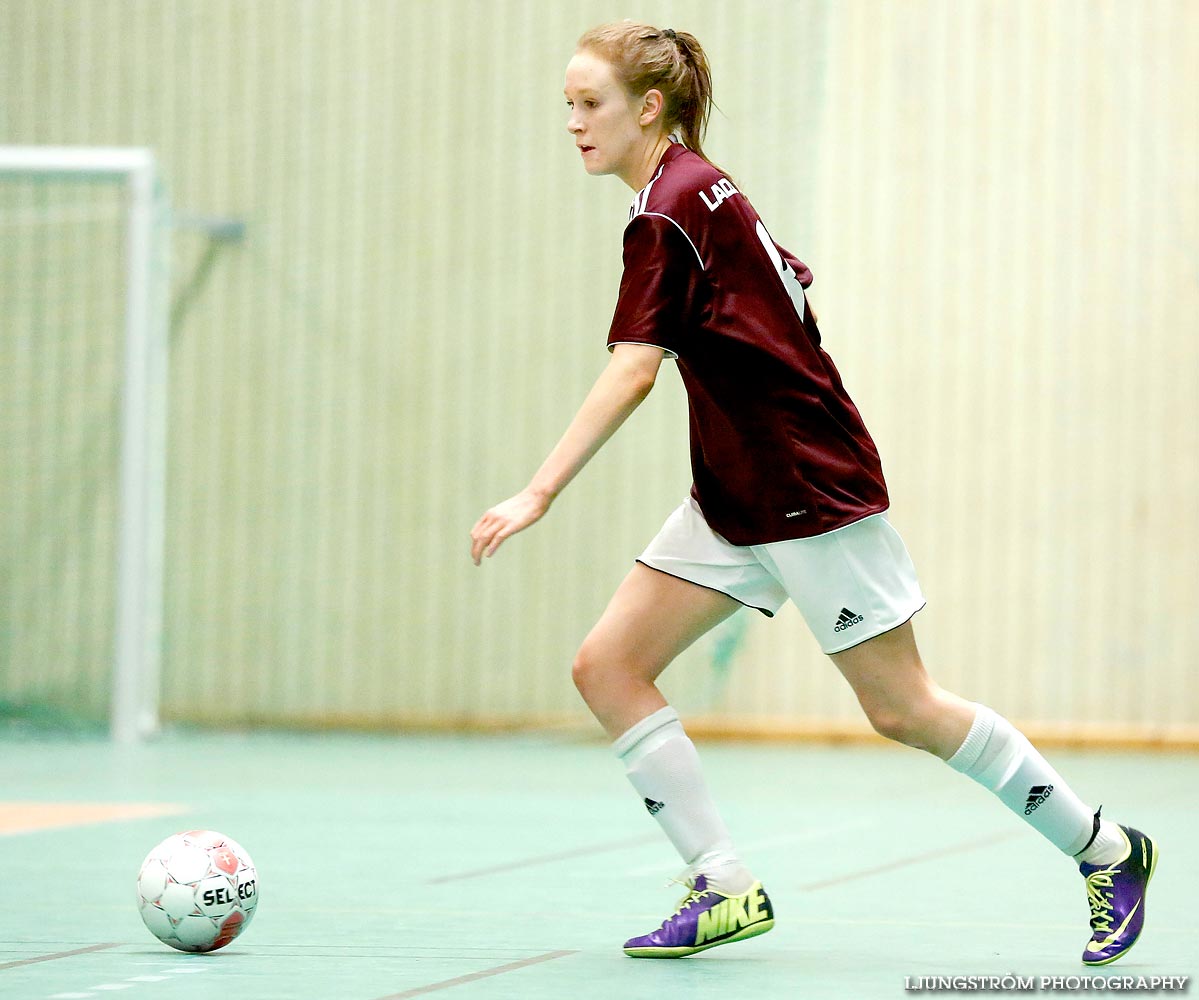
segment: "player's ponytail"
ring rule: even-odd
[[[663,95],[665,104],[663,124],[667,132],[676,133],[684,145],[709,162],[702,146],[713,102],[711,69],[706,55],[698,40],[689,33],[626,20],[592,28],[579,39],[577,50],[593,52],[612,65],[618,77],[630,94],[640,95],[657,88]]]

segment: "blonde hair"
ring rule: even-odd
[[[697,39],[687,32],[662,29],[629,20],[600,25],[584,33],[577,42],[577,50],[592,52],[611,64],[617,77],[631,95],[640,96],[652,89],[660,90],[664,99],[663,125],[668,133],[677,133],[684,145],[710,163],[701,146],[713,104],[711,71],[707,57]]]

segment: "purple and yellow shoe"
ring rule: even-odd
[[[1136,942],[1143,928],[1146,890],[1158,860],[1157,846],[1151,838],[1130,827],[1119,826],[1128,843],[1128,852],[1119,860],[1107,865],[1080,864],[1080,872],[1085,876],[1091,915],[1092,938],[1084,948],[1082,963],[1093,966],[1105,965],[1120,959]]]
[[[625,955],[637,958],[681,958],[718,946],[760,935],[770,930],[774,924],[772,905],[760,882],[755,882],[746,892],[736,895],[727,895],[708,887],[706,876],[701,874],[684,883],[690,888],[673,915],[656,930],[647,935],[630,939],[624,946]]]

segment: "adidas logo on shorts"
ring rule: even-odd
[[[837,621],[834,627],[834,632],[840,632],[864,621],[864,617],[855,613],[846,608],[842,608]]]

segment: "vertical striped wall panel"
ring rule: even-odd
[[[246,244],[218,250],[173,330],[165,706],[171,717],[219,720],[471,720],[579,714],[569,659],[633,557],[687,490],[685,401],[673,373],[539,524],[478,571],[466,559],[468,529],[485,506],[519,489],[554,442],[605,361],[602,345],[619,277],[621,232],[630,191],[582,173],[564,130],[561,71],[582,29],[625,12],[598,0],[353,0],[10,0],[0,6],[0,142],[152,145],[159,152],[179,213],[234,215],[248,224]],[[893,516],[914,554],[929,601],[917,634],[941,682],[1025,722],[1161,729],[1199,726],[1199,696],[1190,666],[1199,642],[1199,458],[1195,379],[1199,372],[1198,9],[1186,0],[1111,2],[653,2],[643,16],[696,32],[713,58],[718,92],[708,149],[753,199],[774,235],[810,263],[825,342],[880,444],[893,495]],[[681,707],[735,723],[856,721],[856,705],[793,612],[770,622],[744,612],[683,657],[665,683]],[[175,235],[176,290],[186,287],[211,250],[195,231]]]
[[[110,584],[116,550],[119,388],[124,321],[123,270],[120,264],[126,217],[121,192],[111,185],[65,180],[52,182],[9,176],[0,181],[0,714],[10,705],[36,704],[60,718],[100,721],[108,714],[107,682],[114,650],[115,595]]]

